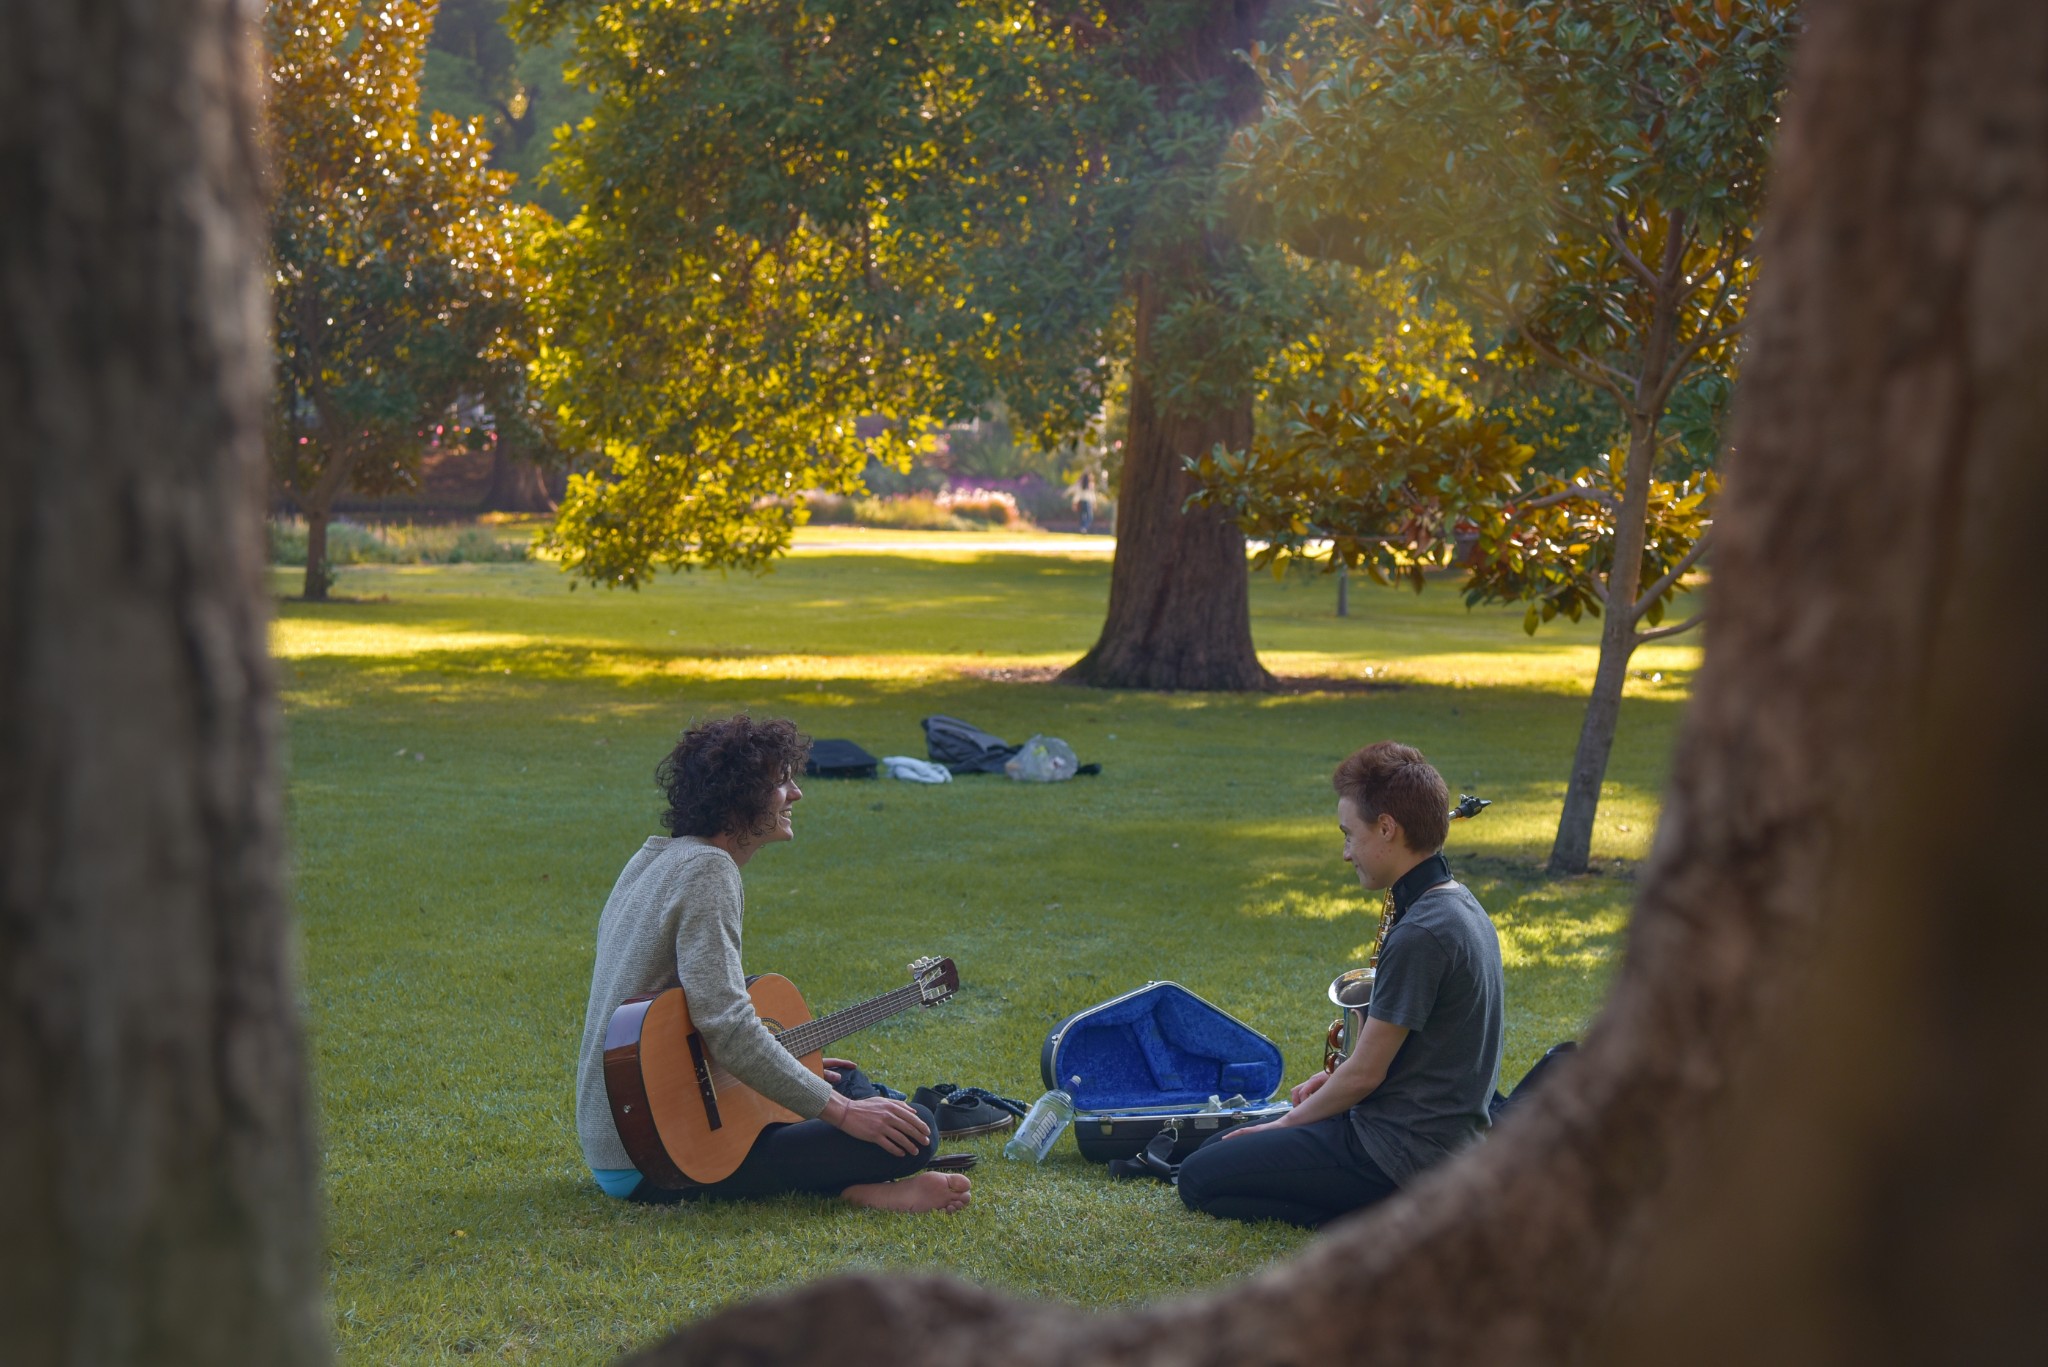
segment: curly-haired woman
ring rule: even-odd
[[[577,1119],[583,1155],[606,1194],[645,1203],[762,1196],[793,1191],[833,1194],[859,1205],[910,1212],[961,1210],[969,1203],[970,1182],[964,1175],[923,1170],[935,1152],[937,1131],[931,1112],[881,1093],[850,1061],[827,1058],[822,1080],[781,1047],[759,1018],[748,994],[740,956],[744,904],[740,871],[764,845],[794,839],[792,812],[809,743],[788,720],[758,722],[744,715],[693,724],[656,770],[669,802],[663,821],[670,836],[649,838],[626,865],[603,910],[579,1061]],[[736,1172],[716,1183],[681,1191],[654,1186],[634,1168],[617,1134],[605,1091],[602,1060],[608,1018],[621,1001],[681,983],[693,1022],[722,1069],[805,1120],[766,1127]]]

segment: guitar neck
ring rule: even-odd
[[[776,1036],[777,1041],[792,1054],[800,1057],[820,1050],[865,1028],[915,1007],[921,1003],[922,993],[918,983],[913,982],[905,986],[786,1030]]]

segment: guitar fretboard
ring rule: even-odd
[[[922,988],[914,982],[903,987],[781,1032],[775,1039],[792,1054],[801,1057],[920,1004],[922,1000]]]

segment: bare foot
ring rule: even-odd
[[[970,1203],[971,1181],[963,1174],[926,1171],[895,1182],[860,1184],[848,1187],[841,1194],[842,1198],[858,1206],[909,1213],[943,1212],[951,1215],[965,1209]]]

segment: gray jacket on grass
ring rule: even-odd
[[[833,1089],[783,1048],[760,1020],[747,993],[740,959],[744,900],[739,868],[725,851],[697,837],[648,838],[622,871],[599,920],[594,973],[580,1050],[577,1080],[577,1127],[585,1160],[593,1170],[622,1169],[634,1166],[617,1135],[605,1091],[602,1063],[605,1032],[612,1012],[627,998],[680,984],[710,1056],[735,1077],[800,1116],[812,1119],[822,1112]]]

